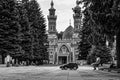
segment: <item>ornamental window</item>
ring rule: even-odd
[[[53,58],[53,55],[50,55],[49,58]]]
[[[51,32],[53,29],[52,25],[50,28]]]

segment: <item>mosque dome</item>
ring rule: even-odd
[[[71,39],[72,38],[73,32],[74,30],[72,26],[71,25],[67,27],[63,34],[63,39]]]

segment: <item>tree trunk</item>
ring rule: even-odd
[[[2,55],[2,64],[6,63],[5,62],[5,55],[2,53],[1,57]]]
[[[120,30],[119,30],[116,36],[116,50],[117,62],[117,67],[120,68]]]

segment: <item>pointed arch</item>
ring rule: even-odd
[[[65,44],[61,44],[58,48],[58,50],[59,54],[61,50],[62,52],[62,48],[64,52],[64,49],[66,49],[66,52],[71,52],[71,49],[69,45]]]

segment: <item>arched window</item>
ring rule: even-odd
[[[50,28],[51,32],[53,29],[53,27],[51,25]]]
[[[69,52],[68,48],[64,45],[60,48],[60,53],[65,54]]]

